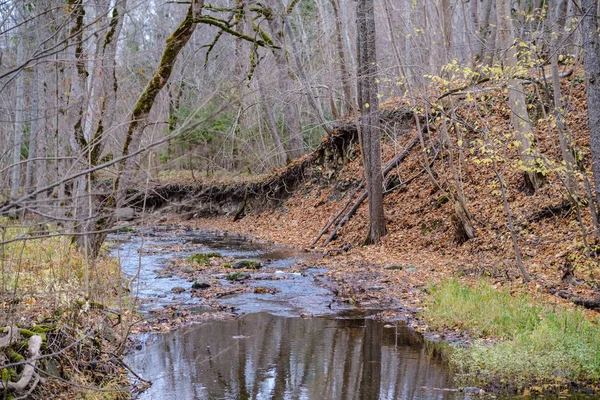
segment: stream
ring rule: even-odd
[[[113,235],[113,255],[120,257],[123,273],[130,278],[137,276],[132,295],[140,299],[141,313],[151,313],[155,308],[178,304],[202,310],[200,298],[191,297],[188,291],[178,294],[169,292],[175,287],[190,287],[190,282],[183,278],[161,276],[158,271],[170,257],[183,257],[198,251],[209,251],[241,259],[250,257],[261,260],[282,279],[269,279],[274,273],[253,274],[253,279],[245,284],[278,289],[274,294],[245,293],[221,298],[219,303],[234,310],[240,317],[232,320],[212,320],[186,326],[168,333],[144,333],[136,336],[140,344],[125,360],[141,377],[152,381],[152,386],[139,395],[139,399],[364,399],[469,399],[469,394],[460,394],[451,389],[451,374],[438,357],[429,352],[421,335],[402,324],[386,324],[369,318],[369,312],[348,309],[330,308],[333,297],[329,291],[319,286],[315,278],[325,270],[311,267],[302,273],[294,272],[293,266],[307,254],[286,247],[257,243],[243,236],[221,235],[190,231],[176,234],[166,232],[142,231],[144,238],[137,234]],[[222,279],[222,285],[234,285]],[[313,318],[300,318],[301,313]]]

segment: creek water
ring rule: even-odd
[[[383,323],[359,317],[306,319],[273,315],[268,313],[253,313],[232,321],[215,321],[189,326],[171,333],[145,336],[142,350],[131,355],[127,361],[142,376],[153,381],[153,385],[140,396],[145,399],[415,399],[450,399],[453,394],[443,390],[448,384],[448,373],[439,361],[425,350],[421,336],[406,327],[396,326],[387,329]]]
[[[152,381],[152,387],[140,394],[139,399],[321,399],[325,400],[448,399],[469,398],[451,389],[451,374],[440,360],[429,351],[421,335],[401,324],[385,324],[368,317],[368,313],[349,309],[333,311],[328,305],[333,299],[331,293],[317,284],[314,278],[324,270],[314,267],[302,274],[292,272],[289,268],[306,255],[288,248],[256,243],[242,236],[223,236],[200,232],[171,233],[148,231],[144,240],[139,235],[116,235],[111,238],[119,244],[113,248],[113,254],[120,257],[123,273],[135,280],[133,294],[141,299],[141,311],[148,313],[154,308],[172,304],[181,304],[191,307],[197,306],[200,300],[187,293],[173,295],[169,290],[176,286],[189,287],[189,281],[175,277],[161,277],[157,272],[170,257],[186,256],[199,250],[218,252],[224,256],[240,258],[259,258],[285,279],[271,280],[273,273],[255,274],[247,284],[278,289],[276,294],[260,294],[248,293],[222,298],[220,303],[234,308],[241,316],[234,320],[204,322],[184,327],[172,332],[142,334],[137,337],[141,345],[126,358],[126,362],[142,377]],[[299,318],[301,313],[310,313],[315,318]],[[221,284],[231,284],[223,279]]]

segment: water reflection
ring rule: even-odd
[[[385,328],[383,324],[367,319],[284,318],[262,313],[248,315],[235,321],[211,322],[185,328],[169,334],[146,336],[146,347],[129,357],[129,362],[144,377],[153,381],[153,386],[140,397],[146,399],[381,399],[451,399],[451,393],[440,390],[446,386],[448,375],[439,361],[428,355],[418,334],[406,328]]]

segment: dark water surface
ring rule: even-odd
[[[276,316],[265,313],[254,313],[232,321],[214,321],[187,327],[168,334],[148,335],[141,338],[145,343],[141,350],[129,356],[128,363],[145,378],[153,381],[152,387],[140,396],[144,399],[415,399],[451,399],[454,394],[446,390],[450,377],[439,360],[427,352],[420,335],[404,326],[387,325],[365,318],[337,319],[328,317],[307,319]]]

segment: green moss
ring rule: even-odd
[[[588,319],[583,311],[541,305],[528,295],[512,296],[507,290],[497,290],[483,280],[473,287],[462,284],[455,280],[448,280],[431,290],[424,315],[430,327],[437,330],[456,329],[468,332],[476,339],[473,345],[465,349],[450,348],[445,351],[461,382],[478,385],[498,383],[513,387],[524,387],[534,381],[538,384],[574,381],[586,383],[593,383],[600,379],[600,328],[598,319]]]
[[[45,333],[46,333],[56,328],[56,326],[54,325],[35,325],[35,326],[31,328],[31,331],[38,334]]]
[[[20,354],[12,348],[9,347],[5,349],[5,351],[6,355],[11,363],[13,363],[20,362],[25,360],[25,357]]]
[[[4,368],[6,369],[2,369],[1,376],[2,381],[7,382],[12,381],[16,381],[20,378],[19,377],[15,369],[13,368]]]
[[[46,334],[44,333],[38,333],[28,329],[23,328],[19,328],[19,332],[23,337],[28,338],[29,338],[35,335],[39,335],[44,343],[46,340]]]
[[[227,274],[226,279],[232,281],[241,281],[249,278],[250,276],[250,274],[243,272],[231,272]]]

